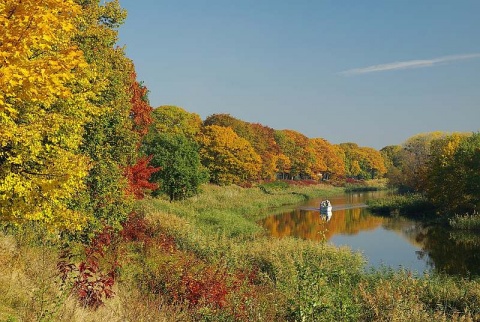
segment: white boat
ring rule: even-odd
[[[320,204],[320,212],[323,213],[327,213],[332,211],[332,206],[330,201],[328,200],[322,200]]]

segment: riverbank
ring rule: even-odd
[[[387,270],[364,272],[364,259],[345,248],[339,249],[327,244],[290,238],[276,239],[268,237],[254,222],[266,214],[265,210],[297,203],[307,198],[324,197],[338,194],[338,189],[326,186],[287,186],[283,185],[252,188],[205,186],[199,196],[180,202],[157,199],[144,200],[138,204],[139,217],[129,226],[131,236],[118,242],[114,249],[119,265],[114,298],[106,300],[104,306],[95,311],[78,306],[69,292],[58,288],[58,278],[55,273],[60,246],[35,237],[35,230],[25,230],[19,235],[0,233],[0,321],[41,320],[70,321],[180,321],[383,321],[387,320],[406,321],[416,320],[443,321],[454,320],[458,317],[473,320],[480,319],[480,286],[478,281],[441,276],[413,276],[409,273]]]
[[[435,208],[426,198],[419,194],[410,194],[400,195],[397,194],[383,198],[369,200],[367,204],[370,210],[374,213],[384,215],[402,215],[410,218],[419,219],[431,219],[435,212]]]

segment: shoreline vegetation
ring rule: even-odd
[[[480,214],[476,211],[470,214],[456,214],[453,216],[437,216],[435,206],[425,197],[420,194],[411,194],[396,195],[388,196],[383,198],[367,200],[367,204],[371,212],[384,216],[397,216],[399,215],[426,222],[427,223],[441,223],[447,225],[451,228],[457,230],[472,231],[476,232],[480,231]]]
[[[68,281],[61,283],[56,266],[61,250],[58,239],[34,225],[18,229],[5,228],[0,231],[0,321],[246,321],[474,321],[480,319],[480,285],[478,279],[453,277],[440,275],[422,275],[414,272],[398,271],[387,268],[365,272],[365,261],[360,255],[345,248],[337,248],[328,244],[292,238],[275,239],[267,236],[255,222],[265,216],[266,210],[294,204],[308,198],[333,196],[344,190],[326,185],[294,185],[283,182],[273,182],[250,188],[204,185],[200,194],[187,200],[170,202],[167,198],[145,199],[137,203],[138,216],[125,227],[121,238],[112,242],[106,257],[101,260],[101,266],[117,260],[115,294],[96,310],[83,308],[75,299]]]
[[[390,188],[387,186],[388,182],[387,179],[383,178],[381,179],[361,180],[357,180],[349,179],[345,184],[344,188],[345,192],[363,192],[372,191],[387,190]]]
[[[420,194],[415,194],[412,193],[408,194],[398,194],[382,198],[367,201],[367,205],[372,212],[383,215],[401,215],[422,220],[421,219],[429,218],[435,213],[435,207],[425,197]]]

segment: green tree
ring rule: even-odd
[[[131,115],[133,94],[130,89],[132,84],[133,64],[126,56],[123,48],[116,46],[118,39],[117,30],[126,17],[126,11],[122,9],[117,1],[104,2],[99,0],[76,0],[82,6],[82,13],[75,40],[91,67],[92,77],[90,81],[97,95],[90,101],[101,109],[101,114],[85,126],[85,133],[81,149],[91,160],[91,168],[86,179],[88,191],[72,201],[74,207],[88,213],[94,218],[89,229],[94,231],[104,225],[110,225],[120,229],[120,223],[126,219],[133,207],[133,197],[127,194],[128,182],[124,175],[124,167],[136,163],[137,154],[136,150],[141,136],[135,131],[136,126]]]
[[[160,188],[156,191],[162,192],[168,195],[171,201],[184,199],[198,193],[200,185],[208,181],[208,172],[202,165],[200,161],[199,148],[196,142],[188,139],[182,134],[157,133],[154,137],[150,136],[143,146],[143,152],[148,155],[152,156],[151,164],[156,167],[160,167],[160,171],[152,174],[151,181],[158,183]]]
[[[454,161],[456,168],[459,173],[459,177],[460,181],[464,182],[462,208],[466,211],[472,212],[475,211],[479,212],[480,206],[480,131],[462,141],[454,156]]]

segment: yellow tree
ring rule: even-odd
[[[303,178],[307,178],[314,175],[312,169],[315,158],[313,148],[308,138],[304,135],[298,132],[291,130],[277,130],[275,133],[275,140],[281,152],[290,159],[291,164],[290,171],[290,177],[294,178],[298,175]]]
[[[312,145],[315,157],[314,169],[314,173],[320,173],[320,177],[323,179],[328,179],[332,177],[343,177],[345,174],[345,167],[343,159],[339,156],[335,147],[326,140],[321,138],[315,138],[310,140],[311,145]]]
[[[262,167],[260,173],[260,178],[269,180],[274,179],[278,170],[278,165],[283,163],[279,158],[286,158],[281,156],[279,149],[275,141],[274,133],[273,129],[258,123],[248,123],[251,130],[251,137],[245,138],[250,142],[256,153],[258,153],[262,160]],[[282,167],[286,167],[284,163]]]
[[[364,179],[381,177],[387,172],[381,152],[369,147],[360,147],[354,143],[342,143],[337,146],[344,151],[344,157],[346,169],[346,176]]]
[[[80,153],[79,148],[82,138],[83,126],[97,110],[89,102],[95,98],[90,89],[91,70],[87,68],[82,51],[75,46],[72,40],[76,32],[75,28],[80,7],[70,0],[2,0],[0,6],[0,219],[21,223],[28,220],[42,221],[52,228],[80,229],[87,219],[81,213],[71,210],[66,203],[84,188],[83,181],[89,168],[89,159]]]
[[[364,163],[365,170],[370,173],[371,179],[383,177],[387,171],[383,157],[380,151],[370,147],[360,147],[360,148],[365,156]]]
[[[449,211],[457,209],[464,199],[465,191],[463,188],[466,180],[461,180],[462,167],[456,162],[455,157],[458,152],[459,146],[472,134],[460,133],[453,133],[453,134],[432,141],[430,147],[430,155],[427,163],[428,167],[426,172],[427,178],[425,186],[425,192],[428,198],[440,209]]]
[[[435,140],[446,136],[448,133],[440,132],[430,132],[415,135],[407,139],[402,145],[402,149],[399,154],[400,171],[400,175],[395,177],[392,184],[406,191],[410,191],[423,192],[427,181],[427,174],[431,143]]]
[[[255,151],[262,158],[262,167],[259,174],[260,178],[270,180],[275,178],[278,169],[277,164],[279,162],[279,149],[275,141],[274,133],[273,129],[258,123],[250,123],[235,118],[228,114],[213,114],[206,118],[204,122],[204,126],[211,125],[216,125],[225,127],[229,127],[239,136],[247,140],[251,144]]]
[[[209,170],[211,182],[222,185],[242,183],[257,177],[259,171],[261,167],[261,159],[247,140],[240,137],[229,127],[223,127],[215,125],[204,126],[199,139],[200,147],[200,155],[203,165]]]

